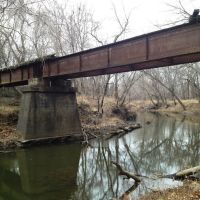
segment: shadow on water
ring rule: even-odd
[[[31,200],[35,199],[50,200],[64,199],[79,200],[105,200],[120,196],[126,190],[132,186],[133,182],[119,177],[116,168],[111,163],[112,160],[121,164],[124,169],[139,174],[149,176],[157,172],[165,174],[169,174],[175,172],[184,167],[199,165],[200,161],[200,124],[191,123],[164,116],[149,114],[142,114],[138,116],[138,121],[145,125],[140,129],[134,131],[120,138],[115,138],[105,141],[100,141],[94,140],[91,147],[81,149],[79,144],[43,147],[17,151],[16,153],[0,155],[0,200]],[[153,180],[145,179],[139,187],[133,192],[132,196],[136,198],[152,189],[156,189],[175,186],[181,184],[179,182],[166,179],[158,180]],[[147,125],[147,120],[152,123]]]
[[[80,145],[69,145],[65,146],[60,146],[43,147],[23,150],[21,150],[16,152],[9,155],[2,155],[0,158],[0,199],[3,200],[41,200],[50,200],[65,199],[69,199],[72,194],[77,188],[76,182],[78,166],[80,155],[81,150]]]

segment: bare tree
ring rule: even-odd
[[[171,93],[172,97],[174,97],[179,103],[183,109],[184,110],[186,110],[186,107],[185,106],[180,99],[176,94],[174,86],[175,82],[175,81],[170,80],[169,82],[168,80],[168,84],[171,84],[168,86],[162,81],[160,81],[164,79],[159,78],[159,74],[158,73],[154,74],[146,71],[143,72],[151,78],[151,79],[155,80],[163,87]],[[176,76],[176,72],[174,75]],[[169,79],[169,76],[168,77]]]

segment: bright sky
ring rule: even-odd
[[[123,17],[123,9],[127,14],[131,12],[131,16],[129,28],[129,31],[126,37],[131,37],[145,33],[150,32],[157,29],[155,25],[161,24],[159,25],[165,24],[176,19],[176,17],[172,9],[166,4],[177,5],[179,0],[70,0],[75,4],[81,3],[85,3],[90,11],[94,14],[94,18],[98,21],[100,21],[102,25],[103,35],[109,39],[117,33],[119,32],[118,26],[116,22],[114,13],[113,8],[113,4],[114,4],[119,15]],[[181,0],[183,6],[190,14],[196,8],[200,9],[200,0]],[[62,3],[67,1],[64,0],[56,0]]]

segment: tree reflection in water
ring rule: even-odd
[[[128,171],[139,174],[149,176],[157,172],[165,174],[170,174],[184,168],[199,165],[200,161],[199,153],[200,145],[200,124],[196,124],[182,121],[177,119],[149,114],[143,114],[138,117],[142,125],[147,121],[151,121],[151,125],[146,125],[142,128],[134,131],[118,139],[114,138],[106,141],[101,141],[93,140],[92,147],[81,149],[80,144],[61,145],[31,148],[18,150],[9,154],[0,154],[0,199],[7,200],[58,200],[62,200],[66,199],[75,200],[105,200],[120,196],[129,188],[133,185],[133,180],[123,180],[123,177],[118,176],[117,168],[110,161],[115,161]],[[146,178],[132,194],[135,198],[151,189],[156,189],[176,185],[181,183],[167,179],[153,181]]]
[[[136,130],[119,139],[115,138],[108,141],[93,141],[92,146],[84,149],[81,154],[77,179],[78,189],[73,195],[72,199],[94,200],[109,199],[120,196],[123,192],[133,185],[133,181],[125,180],[121,177],[118,176],[117,169],[111,164],[111,160],[118,162],[125,169],[132,172],[148,176],[158,172],[165,174],[169,174],[177,171],[183,168],[198,165],[200,162],[199,152],[200,142],[200,125],[182,121],[172,118],[162,116],[158,116],[150,114],[143,114],[139,117],[139,121],[143,124],[149,120],[153,123],[146,125],[141,129]],[[180,184],[179,182],[165,179],[153,181],[146,179],[142,183],[133,193],[132,196],[137,197],[151,189],[155,189],[167,187]]]

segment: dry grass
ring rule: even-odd
[[[145,109],[152,105],[152,102],[149,100],[133,100],[125,105],[133,111],[140,111]],[[195,114],[199,113],[200,115],[200,104],[198,100],[194,99],[189,99],[191,100],[182,100],[182,101],[186,108],[186,112],[185,110],[184,113],[191,113],[191,112]],[[157,110],[160,112],[164,112],[179,113],[183,113],[183,110],[179,103],[178,102],[175,106],[173,101],[168,101],[169,108],[162,107]],[[89,105],[93,111],[97,111],[97,100],[94,100],[93,98],[85,96],[78,96],[77,98],[78,104],[83,103],[85,103]],[[114,98],[112,97],[106,97],[105,99],[104,106],[104,110],[106,111],[110,111],[110,107],[111,108],[116,104]]]
[[[160,108],[159,111],[166,112],[180,113],[184,112],[182,113],[186,113],[193,112],[195,114],[199,113],[200,115],[200,104],[197,99],[193,99],[189,100],[182,100],[182,101],[186,108],[186,111],[183,111],[182,107],[178,103],[175,105],[174,106],[174,102],[170,101],[168,102],[169,106],[168,108]]]
[[[8,146],[19,139],[19,135],[16,132],[16,127],[14,126],[10,126],[9,124],[9,126],[6,124],[1,124],[0,122],[0,144],[3,144],[1,145],[0,146],[0,147],[3,146],[5,147]]]
[[[83,127],[85,126],[89,126],[90,128],[99,129],[103,127],[110,127],[119,125],[124,123],[123,120],[116,116],[111,114],[111,111],[114,105],[114,99],[105,97],[104,112],[102,116],[97,112],[97,101],[90,97],[82,96],[78,96],[77,99],[77,103],[78,101],[80,115]]]
[[[17,106],[10,106],[0,105],[0,114],[4,115],[8,115],[19,111],[19,107]]]
[[[79,105],[81,104],[85,104],[89,105],[92,111],[97,111],[97,100],[87,96],[81,95],[82,96],[77,96],[77,101]],[[115,101],[113,97],[105,97],[104,104],[104,110],[105,112],[110,111],[111,108],[115,105]]]
[[[117,124],[122,123],[122,120],[120,118],[113,116],[109,116],[111,117],[103,117],[101,123],[102,126],[105,126],[109,124],[111,126],[113,126]]]
[[[176,117],[176,119],[185,120],[190,121],[188,122],[200,123],[200,103],[195,99],[192,99],[188,100],[182,100],[182,101],[186,107],[186,111],[183,111],[182,107],[177,103],[175,106],[173,101],[168,101],[169,108],[162,107],[156,110],[150,110],[156,112],[157,112],[168,115],[172,117]],[[111,115],[111,109],[116,105],[115,101],[113,97],[107,97],[105,98],[104,109],[104,113],[103,118],[99,120],[98,126],[112,125],[111,126],[118,124],[123,122],[117,117]],[[132,112],[136,112],[141,111],[148,110],[147,108],[152,106],[152,102],[149,100],[137,100],[135,101],[130,102],[125,106]],[[92,97],[82,96],[78,96],[78,103],[79,105],[84,104],[89,105],[90,109],[95,112],[97,111],[97,101],[91,98]]]
[[[0,106],[0,126],[3,122],[3,124],[7,123],[8,125],[12,125],[16,126],[17,121],[18,119],[18,115],[19,107],[15,106]]]
[[[0,97],[0,120],[1,122],[3,118],[3,120],[5,119],[11,115],[16,114],[17,116],[19,109],[19,99],[15,99],[10,97]]]
[[[171,113],[188,114],[199,114],[200,116],[200,104],[198,100],[194,99],[189,99],[191,100],[182,100],[182,101],[186,108],[186,111],[183,111],[183,109],[178,102],[175,106],[173,101],[168,101],[168,107],[162,107],[156,110],[153,111],[156,111],[166,113]],[[134,101],[130,102],[131,109],[136,111],[140,111],[145,109],[146,108],[150,107],[152,104],[153,103],[149,100],[141,100],[137,101]]]
[[[11,101],[9,98],[1,98],[0,103],[0,148],[3,148],[12,147],[17,140],[19,139],[19,135],[16,132],[16,125],[18,116],[19,106],[17,106],[15,102],[14,104],[12,99]]]
[[[152,105],[152,102],[149,100],[133,100],[135,101],[131,101],[129,104],[132,110],[137,112],[138,111],[142,110],[146,108],[151,105]]]

